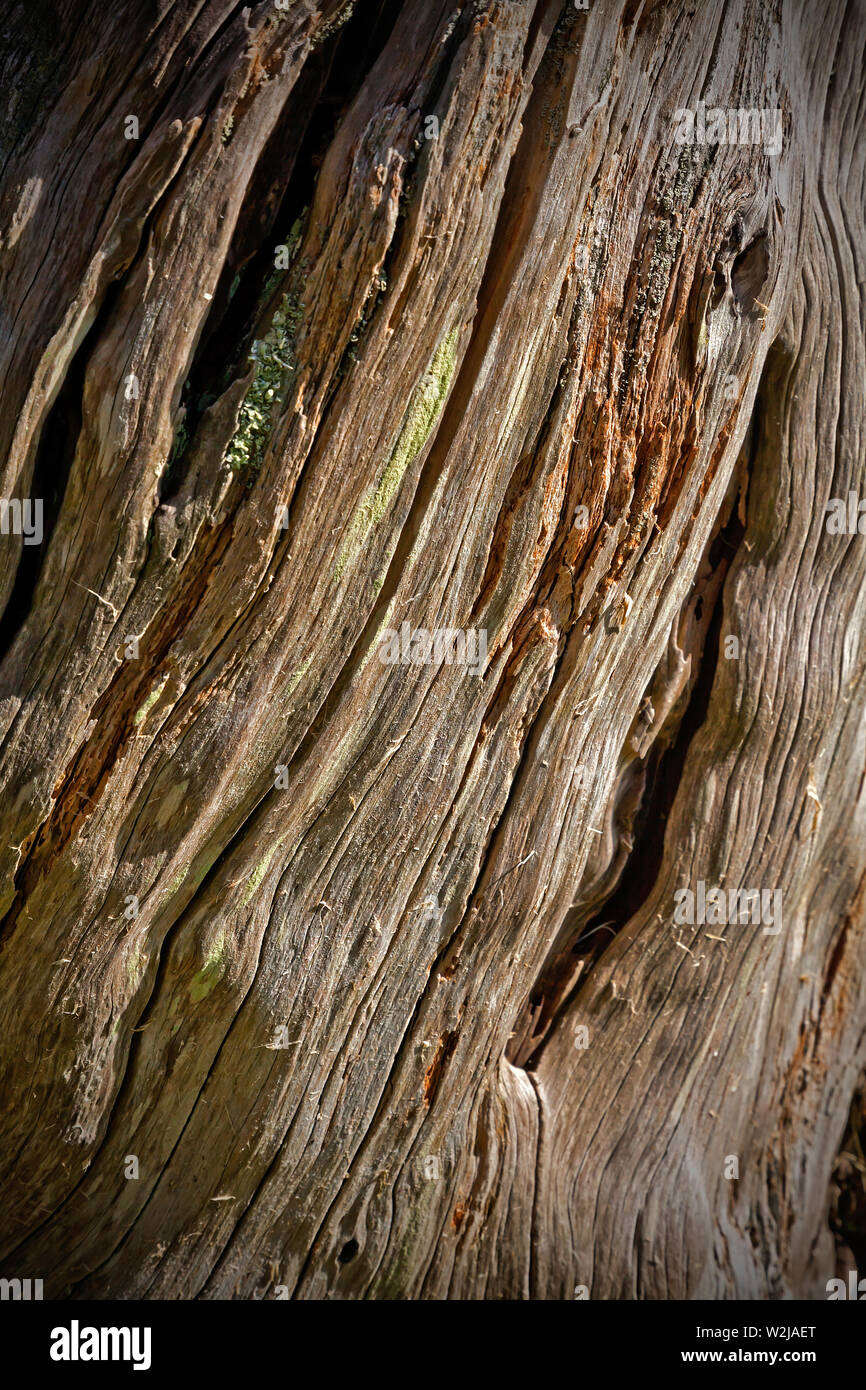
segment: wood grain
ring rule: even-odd
[[[145,8],[63,1],[51,41],[36,38],[38,6],[13,7],[0,64],[22,78],[0,186],[4,497],[53,496],[42,546],[2,535],[5,646],[0,667],[0,1051],[2,1055],[2,1274],[44,1277],[47,1296],[147,1298],[573,1298],[822,1297],[836,1258],[828,1221],[830,1176],[866,1054],[864,537],[827,532],[826,502],[864,492],[864,93],[862,0],[778,4],[528,0],[257,4],[180,0]],[[675,893],[698,883],[782,891],[783,927],[676,925]],[[779,113],[780,144],[678,144],[676,111],[704,106]],[[382,662],[383,632],[485,630],[485,667]]]

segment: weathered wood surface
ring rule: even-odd
[[[826,502],[864,492],[864,7],[861,1],[699,4],[593,0],[586,13],[555,0],[362,0],[351,19],[337,3],[30,4],[5,20],[0,262],[3,497],[53,497],[41,547],[4,534],[0,824],[3,1274],[45,1278],[47,1296],[393,1298],[610,1297],[822,1297],[835,1260],[828,1220],[830,1174],[866,1053],[866,672],[863,642],[865,538],[827,533]],[[698,882],[782,890],[783,928],[674,926],[674,893]],[[698,104],[782,112],[781,145],[678,145],[674,112]],[[485,669],[379,661],[384,629],[486,629]]]

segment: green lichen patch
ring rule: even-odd
[[[285,690],[286,696],[290,696],[297,687],[311,665],[312,657],[309,657],[289,676]]]
[[[243,370],[244,357],[255,364],[255,373],[242,402],[236,428],[224,456],[230,467],[247,485],[253,481],[261,464],[265,444],[270,434],[272,412],[279,395],[283,396],[295,365],[291,351],[304,312],[295,287],[303,283],[307,263],[296,266],[296,256],[303,237],[309,209],[304,206],[283,242],[273,248],[276,263],[261,282],[261,268],[236,272],[227,291],[227,304],[231,304],[243,286],[241,300],[251,307],[240,314],[245,324],[267,322],[267,311],[283,287],[282,298],[271,319],[269,331],[248,350],[246,335],[234,342],[234,327],[229,334],[231,346],[220,373],[203,381],[198,363],[183,385],[179,417],[166,471],[165,484],[170,490],[180,475],[181,465],[204,414],[228,390]]]
[[[387,274],[383,268],[375,278],[372,284],[350,337],[344,361],[341,365],[340,374],[344,371],[347,364],[353,364],[357,362],[358,345],[364,337],[388,287]]]
[[[166,675],[159,684],[151,691],[135,714],[133,721],[135,727],[140,726],[147,716],[149,712],[158,700],[167,682],[168,678]]]
[[[370,532],[384,515],[406,471],[425,444],[442,409],[454,371],[459,330],[456,326],[440,342],[426,371],[413,392],[396,441],[376,485],[367,492],[351,521],[337,560],[335,578],[340,580],[349,562],[362,546]]]
[[[284,292],[274,314],[268,331],[263,338],[254,342],[250,354],[250,359],[255,365],[254,376],[241,405],[236,429],[225,455],[225,460],[231,469],[241,475],[244,481],[250,482],[258,472],[263,461],[266,444],[271,432],[273,408],[279,398],[285,380],[294,367],[292,348],[301,315],[300,305],[295,296]]]
[[[668,289],[672,269],[679,247],[682,235],[678,227],[670,223],[662,223],[659,228],[655,240],[647,278],[647,306],[649,310],[657,312],[660,308]]]
[[[348,0],[347,4],[334,17],[319,28],[313,36],[310,44],[311,52],[317,49],[341,29],[351,17],[354,9],[355,0]]]
[[[275,843],[251,872],[241,899],[242,906],[246,906],[254,896],[262,882],[279,845]]]
[[[201,970],[197,972],[192,981],[190,989],[190,1001],[197,1004],[208,995],[224,975],[226,967],[226,958],[224,938],[220,935],[215,942]]]

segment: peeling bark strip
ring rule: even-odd
[[[860,0],[689,5],[629,0],[289,0],[173,0],[160,6],[21,0],[3,21],[0,203],[2,660],[0,664],[0,975],[2,1275],[43,1280],[47,1298],[561,1298],[822,1297],[858,1246],[854,1162],[837,1164],[832,1197],[840,1270],[829,1222],[835,1155],[859,1153],[854,1100],[866,1054],[866,577],[864,411],[864,7]],[[424,657],[440,634],[479,634],[477,669]],[[399,659],[380,659],[395,634],[410,634]]]

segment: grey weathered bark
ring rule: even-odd
[[[406,0],[238,5],[228,0],[164,0],[148,5],[25,0],[4,21],[0,280],[3,314],[2,498],[44,499],[43,544],[3,535],[4,654],[0,668],[3,1274],[44,1278],[50,1297],[573,1297],[821,1297],[834,1268],[829,1182],[866,1051],[865,537],[828,531],[827,502],[864,494],[864,8],[862,0],[703,4],[638,0]],[[675,924],[676,893],[699,884],[782,892],[782,927]],[[381,661],[384,631],[486,630],[484,666]],[[682,110],[755,112],[746,143],[683,139]]]

